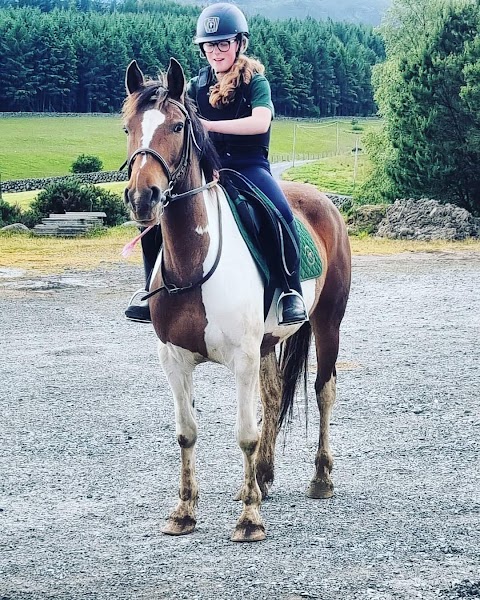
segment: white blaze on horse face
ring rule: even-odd
[[[145,148],[149,148],[155,133],[159,126],[165,122],[165,115],[157,109],[152,109],[144,112],[142,123],[142,138],[141,145]],[[146,155],[145,155],[140,166],[141,169],[146,164]]]

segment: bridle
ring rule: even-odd
[[[122,166],[120,170],[127,166],[128,170],[128,176],[130,180],[134,160],[140,155],[150,155],[160,163],[168,180],[168,188],[161,193],[160,201],[163,212],[168,205],[174,201],[188,197],[209,189],[217,185],[217,178],[201,186],[179,194],[171,194],[174,188],[185,173],[191,162],[192,143],[202,155],[202,151],[195,137],[192,121],[184,105],[168,97],[167,101],[178,107],[185,117],[186,130],[184,134],[182,153],[177,167],[172,171],[163,157],[153,149],[146,147],[142,147],[136,150]],[[210,270],[200,279],[185,286],[179,287],[167,280],[162,254],[160,266],[163,283],[161,287],[147,293],[141,300],[145,300],[165,289],[170,294],[180,294],[199,287],[211,277],[217,268],[222,251],[223,239],[221,223],[222,218],[220,201],[217,193],[217,201],[219,236],[219,243],[216,258]]]
[[[135,159],[140,155],[144,156],[149,155],[159,162],[168,180],[168,188],[161,193],[160,202],[162,207],[162,211],[172,202],[181,198],[185,198],[211,188],[217,183],[215,180],[197,188],[178,194],[172,194],[173,190],[181,178],[185,173],[191,161],[192,144],[194,144],[200,153],[204,152],[195,138],[192,121],[184,105],[173,99],[169,98],[166,100],[179,108],[185,118],[185,123],[186,131],[184,134],[182,153],[178,164],[172,172],[165,159],[159,153],[152,149],[147,147],[143,147],[136,149],[120,168],[121,171],[127,165],[128,180],[130,179]]]

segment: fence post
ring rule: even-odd
[[[355,189],[357,175],[358,159],[358,136],[356,136],[355,141],[355,150],[354,163],[353,184],[353,189]]]
[[[293,140],[293,148],[292,167],[296,166],[295,165],[295,161],[296,143],[296,133],[297,125],[298,124],[294,123]]]

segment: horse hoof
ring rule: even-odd
[[[256,542],[264,540],[266,536],[265,531],[265,527],[262,525],[250,524],[245,525],[237,525],[231,537],[231,541],[236,542]]]
[[[161,530],[162,534],[173,536],[178,536],[190,534],[194,531],[196,524],[196,520],[188,516],[181,518],[177,517],[173,519],[169,519],[165,525]]]
[[[333,483],[324,481],[312,481],[309,486],[306,492],[306,496],[313,499],[326,499],[331,498],[334,494],[334,488]]]

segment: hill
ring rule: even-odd
[[[378,25],[391,3],[391,0],[265,0],[260,3],[256,0],[239,0],[236,4],[250,16],[259,15],[272,19],[303,18],[310,17],[321,20],[331,19],[335,21],[344,21],[352,23],[361,23],[373,25]],[[193,2],[189,0],[177,0],[182,4],[210,4],[210,2]]]

